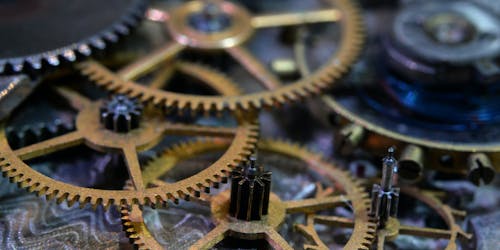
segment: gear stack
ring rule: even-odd
[[[132,99],[127,97],[123,95],[115,95],[109,100],[104,103],[100,110],[101,122],[107,129],[120,133],[124,133],[137,128],[138,129],[143,107],[136,99]]]
[[[379,227],[384,228],[387,221],[390,217],[394,217],[397,215],[397,211],[399,198],[399,188],[393,187],[394,173],[397,169],[398,164],[396,159],[394,157],[394,148],[388,148],[388,155],[383,159],[383,163],[382,176],[381,184],[374,184],[372,191],[372,204],[371,211],[375,218],[378,222]]]
[[[253,220],[261,220],[263,215],[267,215],[269,206],[271,179],[271,171],[264,171],[263,166],[256,166],[256,161],[255,157],[251,157],[249,163],[242,167],[240,167],[232,173],[231,187],[230,206],[229,214],[237,219],[250,221]]]

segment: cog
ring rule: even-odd
[[[239,238],[250,239],[256,239],[261,238],[265,235],[272,246],[278,249],[291,249],[290,245],[276,231],[287,214],[298,213],[303,213],[309,216],[315,215],[317,211],[337,207],[347,202],[351,205],[354,215],[353,219],[338,217],[334,219],[340,227],[351,227],[353,231],[349,240],[345,245],[344,249],[368,249],[375,235],[376,224],[371,221],[368,212],[370,202],[359,181],[353,180],[348,173],[323,160],[321,155],[313,153],[298,145],[282,141],[266,140],[259,142],[258,149],[266,152],[283,155],[299,159],[307,163],[309,167],[335,183],[335,188],[342,190],[342,195],[332,196],[332,188],[323,189],[321,184],[317,183],[316,197],[302,200],[281,201],[277,195],[272,192],[269,207],[269,214],[258,221],[228,220],[229,214],[229,191],[227,190],[215,196],[202,196],[201,202],[210,204],[214,222],[218,226],[189,248],[194,249],[209,249],[229,235]],[[154,183],[159,186],[167,184],[157,179],[175,166],[177,162],[203,153],[220,151],[228,146],[228,141],[216,140],[198,140],[177,145],[164,151],[145,168],[145,172],[149,173],[144,181]],[[122,206],[122,221],[127,235],[139,249],[161,249],[162,247],[148,230],[139,206]],[[312,233],[308,228],[299,225],[298,230],[309,240]],[[306,245],[312,249],[318,246]]]
[[[101,123],[108,129],[117,132],[128,132],[139,127],[140,115],[141,117],[143,106],[135,99],[131,99],[123,95],[115,95],[109,100],[104,102],[100,110],[101,119]]]
[[[90,203],[95,207],[101,204],[106,208],[114,204],[132,204],[165,205],[168,200],[176,202],[180,199],[188,200],[192,196],[197,196],[222,182],[225,182],[232,169],[252,153],[258,138],[258,126],[251,114],[247,114],[245,119],[240,116],[237,127],[219,127],[201,126],[166,122],[160,111],[150,107],[145,107],[139,128],[132,130],[127,133],[119,133],[106,129],[100,122],[100,109],[102,101],[92,101],[77,93],[67,89],[60,88],[56,91],[78,112],[75,130],[68,133],[14,150],[7,139],[5,133],[0,134],[0,166],[2,171],[9,179],[32,192],[62,201],[67,200],[70,207],[76,202],[80,202],[80,208]],[[162,138],[169,134],[192,136],[212,136],[231,140],[231,145],[218,160],[199,173],[167,187],[149,187],[144,185],[143,176],[138,159],[137,153],[155,146]],[[82,144],[102,152],[121,152],[124,156],[126,166],[133,181],[134,190],[106,190],[87,188],[77,186],[55,180],[43,175],[27,165],[24,161]],[[232,94],[239,93],[236,88],[228,86],[221,89],[222,84],[231,84],[230,80],[209,70],[205,70],[200,77],[209,86],[216,90],[223,89],[222,94]],[[179,63],[179,65],[198,67],[198,65],[185,64]],[[2,123],[0,128],[3,132],[6,124]]]
[[[459,236],[467,239],[471,239],[472,235],[464,232],[456,221],[455,217],[459,217],[464,218],[466,215],[465,211],[457,210],[450,207],[442,202],[437,196],[435,192],[427,191],[412,187],[401,188],[402,193],[422,202],[432,208],[445,222],[449,229],[440,229],[405,225],[401,224],[399,220],[391,217],[384,229],[378,230],[377,235],[377,250],[383,250],[386,241],[391,241],[396,239],[398,235],[409,235],[432,238],[444,239],[448,239],[448,242],[445,248],[447,250],[454,250],[458,249],[456,242]]]
[[[24,126],[19,130],[14,127],[8,127],[5,129],[5,133],[10,145],[15,149],[29,145],[38,142],[42,141],[54,136],[58,136],[73,130],[74,128],[72,123],[68,124],[63,122],[60,120],[56,120],[51,123],[40,123],[33,125],[28,125]]]
[[[120,37],[129,33],[131,27],[135,26],[143,15],[146,5],[146,1],[140,0],[86,1],[73,1],[69,7],[65,0],[53,0],[44,2],[28,1],[13,1],[3,2],[0,6],[0,32],[4,38],[0,42],[0,73],[32,73],[48,66],[58,66],[64,62],[74,62],[80,57],[90,55],[94,49],[103,50],[108,44],[116,42]]]
[[[214,2],[218,10],[214,12],[201,1],[194,1],[183,4],[168,12],[154,9],[155,13],[161,12],[162,19],[166,24],[173,40],[158,50],[115,73],[95,61],[89,61],[79,64],[80,71],[97,84],[111,91],[126,94],[131,97],[136,97],[145,102],[150,102],[170,108],[188,109],[208,111],[239,110],[249,110],[258,109],[296,101],[322,92],[333,85],[340,76],[346,72],[357,56],[363,41],[363,30],[361,17],[358,9],[352,1],[346,0],[332,0],[327,2],[331,7],[322,10],[270,15],[253,16],[244,8],[236,4],[226,1]],[[205,96],[191,95],[148,88],[135,82],[138,77],[146,73],[159,64],[173,58],[185,49],[201,51],[224,51],[241,64],[267,91],[256,92],[248,94],[235,96]],[[263,28],[298,26],[306,24],[335,22],[340,21],[341,37],[337,52],[329,58],[328,62],[310,75],[289,84],[285,85],[272,73],[248,50],[244,46],[255,30]],[[224,17],[228,17],[230,21],[228,25]],[[206,23],[200,25],[201,19]]]

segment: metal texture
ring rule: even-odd
[[[57,92],[78,112],[76,120],[76,130],[66,134],[14,150],[10,146],[5,134],[0,135],[1,165],[2,170],[9,179],[32,192],[62,201],[67,200],[70,205],[78,201],[81,207],[88,203],[94,206],[101,204],[106,208],[113,204],[154,204],[165,205],[166,201],[178,202],[178,198],[187,200],[191,196],[196,196],[225,180],[233,168],[246,159],[252,152],[257,141],[258,133],[258,124],[251,118],[252,114],[247,114],[247,119],[238,119],[239,125],[234,128],[201,126],[177,123],[171,123],[165,120],[160,112],[150,107],[144,110],[144,116],[140,127],[127,133],[116,133],[105,128],[100,123],[100,113],[101,101],[91,101],[77,93],[60,87]],[[144,185],[142,172],[137,157],[137,153],[154,146],[163,138],[169,135],[206,136],[232,138],[232,143],[224,155],[201,172],[184,180],[165,187],[148,187]],[[101,152],[121,152],[124,156],[129,175],[133,181],[135,190],[104,190],[81,187],[58,181],[45,176],[31,168],[24,161],[82,144]],[[210,70],[205,70],[199,75],[193,75],[216,90],[221,90],[223,94],[232,94],[239,93],[236,88],[229,86],[232,82]],[[197,65],[179,63],[187,68],[196,68]]]
[[[232,25],[221,31],[208,33],[197,30],[189,25],[186,19],[202,11],[204,4],[200,1],[194,1],[181,5],[176,9],[169,12],[163,12],[161,16],[174,40],[149,55],[122,69],[116,74],[95,61],[82,62],[79,66],[81,71],[97,84],[115,92],[121,93],[170,108],[175,107],[182,109],[186,109],[210,111],[258,109],[296,101],[321,92],[336,83],[339,77],[346,72],[357,56],[363,41],[363,27],[359,11],[354,2],[347,0],[336,0],[327,2],[334,8],[316,11],[259,16],[253,16],[241,6],[225,1],[218,2],[220,10],[223,14],[231,17]],[[203,96],[183,94],[174,92],[154,90],[131,81],[137,76],[144,74],[160,63],[173,58],[186,49],[209,52],[215,50],[224,51],[243,66],[267,91],[258,92],[228,97],[216,96]],[[328,62],[310,75],[290,84],[285,85],[243,45],[256,29],[294,25],[294,26],[312,23],[323,23],[325,22],[339,22],[342,31],[340,43],[336,52],[329,58]]]
[[[342,194],[332,195],[332,186],[324,190],[319,183],[314,198],[298,200],[283,201],[273,193],[271,194],[268,215],[257,221],[243,221],[230,219],[229,212],[229,190],[212,197],[208,196],[203,197],[203,203],[209,202],[211,208],[213,220],[217,226],[204,237],[192,245],[190,249],[209,249],[228,236],[244,239],[262,239],[266,241],[275,249],[292,249],[287,242],[277,231],[287,214],[305,214],[311,217],[320,216],[316,212],[330,209],[350,203],[354,216],[352,219],[334,216],[329,218],[331,223],[343,227],[352,228],[353,232],[345,245],[345,249],[367,249],[371,243],[375,233],[375,225],[368,216],[369,200],[361,187],[359,182],[352,179],[348,174],[322,159],[321,155],[313,153],[299,145],[281,141],[265,140],[259,142],[258,147],[259,151],[284,155],[306,162],[313,172],[320,173],[335,184],[335,190]],[[179,145],[168,149],[146,167],[146,171],[150,169],[149,181],[153,182],[158,185],[165,185],[165,183],[156,179],[173,168],[178,161],[203,153],[222,150],[228,146],[228,141],[195,141]],[[124,206],[122,212],[125,231],[139,249],[161,249],[160,245],[146,227],[141,209],[137,206]],[[313,243],[303,246],[308,249],[323,249],[315,230],[313,226],[298,225],[297,230]],[[339,223],[347,220],[345,224]]]

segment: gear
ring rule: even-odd
[[[299,13],[291,13],[272,15],[252,16],[241,6],[225,1],[216,2],[219,17],[213,17],[213,11],[206,13],[205,4],[201,1],[194,1],[183,4],[168,13],[162,12],[169,31],[174,40],[158,50],[119,71],[114,73],[95,61],[89,61],[78,64],[81,71],[97,84],[109,90],[138,98],[143,101],[151,101],[155,104],[167,107],[208,111],[237,110],[245,110],[258,109],[300,100],[311,95],[320,93],[333,85],[340,76],[346,72],[357,56],[363,41],[363,31],[360,13],[352,1],[348,0],[332,0],[327,3],[336,7],[322,10]],[[159,64],[176,56],[185,49],[189,49],[210,51],[217,50],[226,52],[235,59],[255,77],[269,91],[257,92],[244,95],[223,97],[219,96],[205,96],[191,95],[153,89],[141,85],[133,81]],[[337,52],[329,58],[327,63],[310,75],[287,85],[283,85],[274,74],[268,71],[262,62],[257,59],[243,45],[251,36],[254,29],[275,27],[294,26],[315,23],[335,22],[339,21],[342,29],[340,42]],[[224,17],[228,17],[231,22],[227,25]]]
[[[69,132],[75,129],[72,123],[68,124],[64,123],[60,120],[56,120],[52,123],[40,123],[35,125],[31,125],[23,126],[20,131],[13,127],[7,127],[5,130],[6,137],[10,144],[13,149],[16,149],[22,147],[45,140],[51,137],[58,136]]]
[[[143,106],[135,99],[131,99],[123,95],[115,95],[109,100],[103,103],[100,111],[101,119],[101,123],[108,129],[117,132],[128,132],[139,127],[140,115],[141,117]]]
[[[307,163],[308,167],[324,176],[335,184],[336,189],[342,190],[343,195],[331,196],[331,189],[323,190],[321,184],[317,184],[316,197],[302,200],[283,201],[274,193],[270,194],[269,212],[268,216],[263,216],[262,220],[252,221],[229,220],[229,192],[225,191],[213,197],[207,196],[203,201],[210,201],[213,220],[217,226],[203,238],[190,247],[193,249],[209,249],[228,235],[239,238],[248,239],[259,239],[265,235],[274,247],[280,249],[291,249],[290,245],[275,231],[283,221],[287,213],[304,213],[308,215],[315,215],[317,211],[333,208],[348,202],[352,208],[354,215],[353,220],[339,217],[335,217],[333,223],[343,226],[352,227],[353,231],[349,240],[345,245],[345,249],[367,249],[374,237],[376,224],[371,221],[368,212],[370,202],[359,182],[354,180],[345,172],[323,160],[321,156],[297,145],[281,141],[265,140],[258,143],[259,150],[271,153],[299,159]],[[169,171],[178,162],[198,154],[223,150],[228,146],[228,141],[212,140],[199,141],[190,142],[175,146],[166,150],[157,158],[148,164],[144,171],[149,173],[144,181],[154,183],[161,186],[166,184],[156,179]],[[148,230],[143,218],[141,209],[137,206],[123,206],[121,211],[124,228],[129,237],[139,249],[162,249],[160,245]],[[311,231],[307,228],[299,227],[299,231],[310,239]]]
[[[261,167],[256,165],[256,159],[252,156],[249,163],[245,166],[241,166],[235,170],[233,172],[231,176],[231,193],[229,211],[230,215],[238,219],[250,221],[253,220],[261,220],[263,215],[267,215],[268,213],[271,181],[271,171],[266,171]]]
[[[0,42],[0,73],[16,73],[23,72],[32,73],[48,66],[57,66],[64,62],[73,62],[82,56],[89,56],[94,49],[104,49],[109,42],[116,42],[120,36],[128,34],[131,27],[136,25],[143,15],[146,5],[145,0],[118,0],[108,1],[88,0],[72,1],[70,7],[65,0],[53,0],[44,2],[30,1],[3,1],[0,5],[0,32],[4,38]]]
[[[238,119],[239,126],[234,128],[216,127],[210,127],[171,123],[167,122],[159,112],[151,107],[144,110],[142,121],[138,128],[128,133],[117,133],[109,130],[100,124],[99,112],[103,101],[91,101],[75,92],[60,87],[57,92],[78,112],[76,120],[76,129],[69,133],[14,150],[10,146],[4,132],[0,136],[0,150],[1,170],[9,179],[32,192],[62,201],[67,200],[70,206],[76,202],[83,206],[89,203],[95,206],[101,204],[106,208],[115,203],[122,204],[152,204],[165,205],[168,200],[178,202],[179,198],[188,200],[190,196],[197,196],[222,182],[225,182],[232,169],[252,153],[257,141],[258,131],[258,125],[254,119]],[[144,186],[143,177],[136,152],[145,150],[155,145],[167,134],[201,136],[199,135],[232,138],[231,146],[219,159],[200,173],[166,187],[150,187]],[[46,177],[27,165],[24,161],[81,144],[84,144],[96,150],[106,152],[122,152],[135,188],[134,190],[104,190],[80,187],[65,183]],[[228,79],[209,70],[205,70],[205,74],[199,76],[209,86],[216,90],[220,89],[222,84],[232,84]],[[236,88],[227,86],[222,94],[237,94]],[[180,63],[185,67],[190,68],[200,66]],[[5,129],[5,124],[1,124],[0,128]],[[252,114],[247,114],[248,118],[252,118]]]
[[[459,217],[464,218],[466,214],[465,211],[457,210],[452,208],[447,205],[443,204],[436,194],[429,191],[420,190],[412,187],[408,187],[404,188],[401,188],[401,193],[409,196],[424,203],[433,209],[445,222],[449,229],[440,229],[421,227],[402,225],[398,219],[391,217],[383,229],[378,230],[377,235],[377,250],[384,250],[385,242],[394,240],[399,235],[410,235],[423,237],[447,239],[449,240],[445,249],[450,250],[454,250],[458,249],[456,242],[460,236],[466,239],[471,239],[472,235],[464,232],[456,221],[455,217]]]
[[[493,121],[496,113],[494,105],[476,105],[486,100],[496,101],[496,98],[471,98],[469,106],[477,107],[478,112],[470,115],[466,112],[457,112],[457,114],[442,111],[443,103],[442,99],[438,102],[441,107],[440,111],[429,111],[429,107],[423,107],[427,113],[436,112],[441,120],[434,122],[435,116],[430,119],[416,119],[405,110],[400,117],[394,114],[399,112],[395,108],[390,95],[381,94],[373,88],[372,84],[378,80],[372,66],[366,66],[376,62],[363,59],[356,69],[361,68],[360,72],[355,72],[356,77],[361,75],[361,79],[350,79],[337,86],[330,95],[323,96],[321,106],[314,108],[325,112],[316,112],[322,116],[326,113],[334,114],[336,118],[342,117],[346,119],[335,119],[335,125],[340,125],[335,136],[335,150],[342,155],[349,155],[356,149],[362,148],[380,157],[388,147],[394,146],[401,149],[399,176],[409,181],[419,181],[422,177],[424,165],[445,173],[450,173],[468,176],[475,183],[489,183],[493,180],[491,173],[495,172],[500,164],[498,154],[500,145],[498,139],[500,133],[496,124],[474,124],[480,119]],[[298,40],[294,48],[294,57],[302,76],[306,76],[310,74],[306,53],[303,48],[306,40]],[[455,128],[454,124],[449,125],[447,119],[454,115],[463,115],[467,113],[467,118],[472,124]],[[411,91],[405,86],[401,86],[403,94],[409,102],[415,102],[419,97],[418,91]],[[379,103],[377,99],[382,99],[388,103]],[[479,133],[478,127],[485,128]],[[369,95],[376,98],[365,98]],[[451,106],[456,107],[456,101]],[[444,112],[449,115],[443,117]],[[475,159],[479,159],[479,165]]]

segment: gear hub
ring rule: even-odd
[[[232,173],[231,192],[230,203],[230,215],[240,220],[252,221],[253,220],[261,220],[262,215],[267,215],[269,206],[271,179],[271,171],[264,171],[263,166],[256,166],[256,160],[253,156],[250,160],[250,163],[243,167],[240,167]]]
[[[142,114],[142,105],[135,99],[131,99],[123,95],[115,95],[109,100],[104,103],[100,110],[100,118],[101,124],[103,124],[105,128],[114,131],[114,132],[125,133],[131,130],[139,127],[140,118]]]

